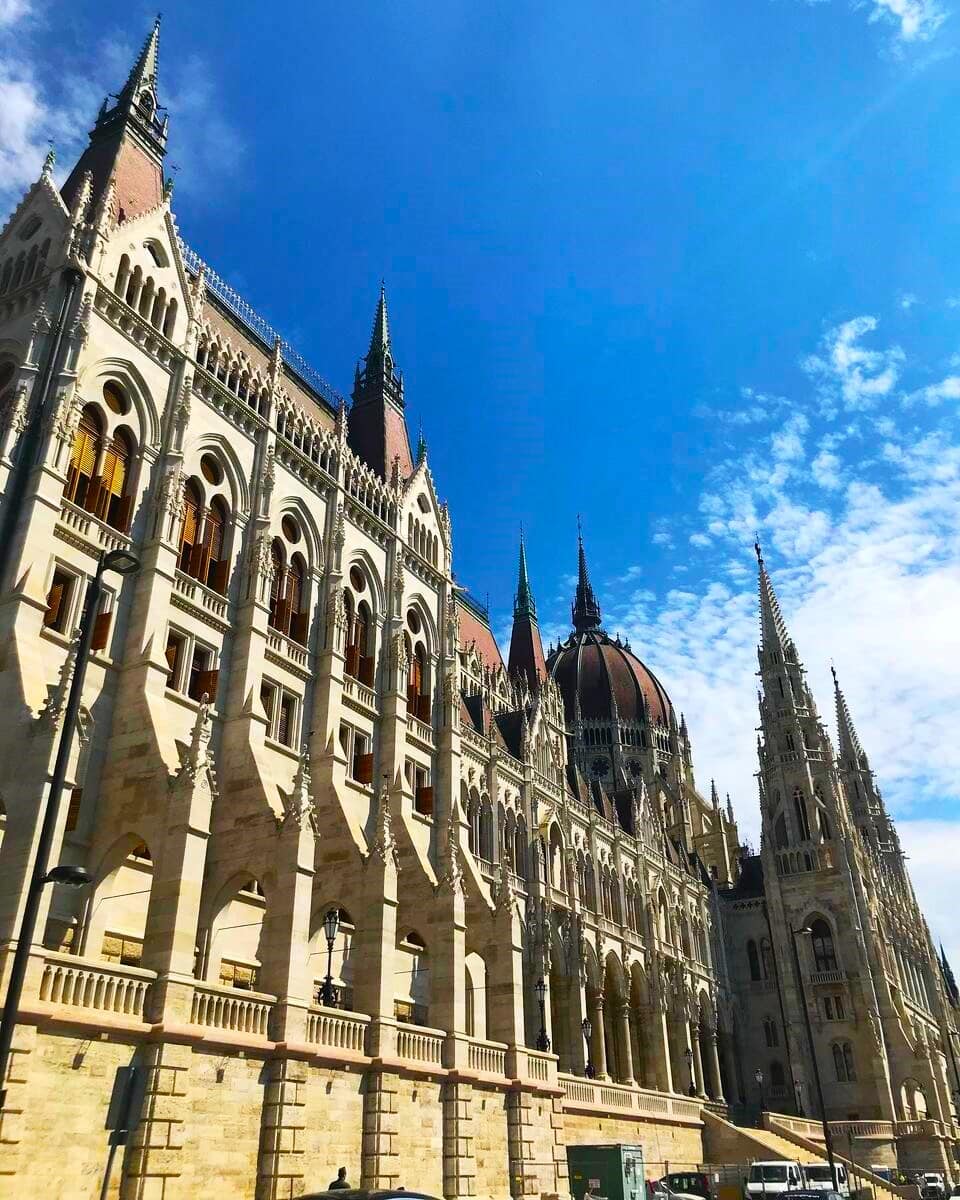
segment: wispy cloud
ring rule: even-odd
[[[802,365],[809,375],[820,382],[822,399],[831,404],[837,402],[850,409],[868,408],[892,392],[898,381],[905,355],[897,344],[882,350],[869,349],[862,344],[862,339],[877,330],[878,322],[874,316],[864,315],[852,319],[828,331],[823,339],[820,352],[806,357]]]
[[[906,44],[928,41],[939,29],[948,16],[948,10],[937,0],[851,0],[851,7],[866,12],[869,24],[878,23],[891,28],[897,42]],[[806,0],[807,4],[820,2],[818,0]]]

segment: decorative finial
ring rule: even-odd
[[[754,549],[758,562],[758,564],[762,566],[764,562],[761,547],[759,540],[759,535],[758,531],[755,535]]]
[[[52,175],[53,168],[56,162],[56,153],[53,141],[49,140],[48,144],[49,148],[44,160],[42,171],[43,176],[48,177]]]

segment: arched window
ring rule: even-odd
[[[832,971],[837,969],[837,963],[832,932],[825,919],[819,918],[811,924],[812,944],[816,971]]]
[[[775,978],[775,971],[772,948],[769,939],[763,938],[760,945],[761,965],[764,980],[771,980]]]
[[[120,429],[106,447],[100,472],[98,493],[96,499],[95,515],[117,530],[125,533],[129,525],[131,498],[127,490],[131,452],[129,439],[125,432]]]
[[[425,648],[422,642],[417,642],[412,655],[408,685],[408,712],[426,722],[430,722],[431,712],[431,701],[429,693],[427,665]]]
[[[200,541],[200,528],[202,501],[196,485],[192,481],[187,484],[184,499],[184,508],[178,560],[178,568],[187,574],[196,548]]]
[[[774,828],[774,835],[775,845],[777,849],[786,849],[789,845],[789,840],[786,823],[785,815],[781,813],[776,820]]]
[[[806,806],[803,796],[799,788],[794,790],[794,806],[797,823],[797,829],[799,838],[806,841],[810,840],[810,830]]]
[[[836,1078],[840,1082],[851,1082],[856,1080],[856,1074],[852,1047],[849,1042],[834,1043],[832,1049]]]
[[[514,870],[525,882],[527,877],[526,850],[526,833],[524,821],[518,820],[514,835]]]
[[[288,573],[287,593],[290,615],[290,636],[301,644],[306,644],[307,638],[306,583],[306,569],[302,555],[296,554],[292,557]]]
[[[747,951],[751,981],[758,981],[762,979],[759,957],[756,942],[752,939],[747,942]]]
[[[103,431],[100,418],[93,406],[87,406],[83,410],[74,440],[64,493],[66,499],[80,507],[89,508],[89,501],[95,502],[98,488],[94,478],[101,450]]]
[[[783,1088],[785,1085],[785,1073],[782,1063],[777,1060],[773,1060],[770,1064],[770,1078],[771,1086],[775,1088]]]
[[[769,1016],[763,1019],[764,1033],[766,1046],[770,1048],[778,1047],[779,1039],[776,1023]]]
[[[271,573],[270,612],[267,623],[274,629],[280,629],[284,614],[283,607],[285,578],[284,555],[282,546],[278,539],[274,539],[271,545]]]
[[[369,609],[364,601],[360,601],[357,606],[354,627],[354,643],[356,650],[357,678],[363,683],[368,686],[372,685],[374,660],[371,650],[371,617]]]
[[[228,562],[226,557],[225,540],[227,517],[226,507],[221,497],[215,497],[208,510],[204,526],[203,545],[203,554],[200,566],[200,580],[222,595],[226,592]]]

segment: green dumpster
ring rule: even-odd
[[[646,1200],[643,1147],[639,1145],[615,1144],[567,1146],[570,1194],[577,1200],[587,1197],[603,1197],[607,1200]]]

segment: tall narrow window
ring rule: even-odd
[[[196,485],[191,482],[187,485],[184,501],[184,510],[178,561],[178,567],[182,572],[189,573],[196,549],[200,542],[200,528],[202,501]]]
[[[747,951],[751,981],[757,981],[761,980],[761,973],[760,962],[756,942],[752,939],[747,942]]]
[[[290,636],[300,644],[307,644],[307,613],[305,609],[305,568],[303,560],[299,554],[294,554],[287,575],[287,598],[290,615]]]
[[[832,933],[826,921],[821,918],[813,922],[811,927],[812,943],[816,971],[830,971],[838,969]]]
[[[207,514],[203,534],[203,548],[199,578],[214,590],[222,594],[226,592],[228,562],[225,553],[225,539],[226,511],[222,500],[218,497],[213,500]]]
[[[797,824],[798,835],[801,840],[810,841],[810,829],[806,805],[802,793],[798,787],[794,792],[794,805]]]
[[[360,602],[357,607],[353,635],[355,670],[356,677],[369,686],[373,681],[373,657],[370,653],[370,614],[365,602]]]
[[[90,501],[95,501],[97,488],[94,479],[102,441],[102,426],[94,408],[88,407],[83,410],[73,445],[64,494],[66,499],[81,507],[90,508]]]
[[[130,456],[130,447],[126,434],[119,430],[106,448],[100,475],[100,484],[95,511],[98,518],[122,532],[126,532],[129,524],[130,500],[127,490]]]
[[[278,539],[274,539],[271,545],[271,580],[269,625],[276,629],[281,629],[284,613],[285,575],[283,551]]]

